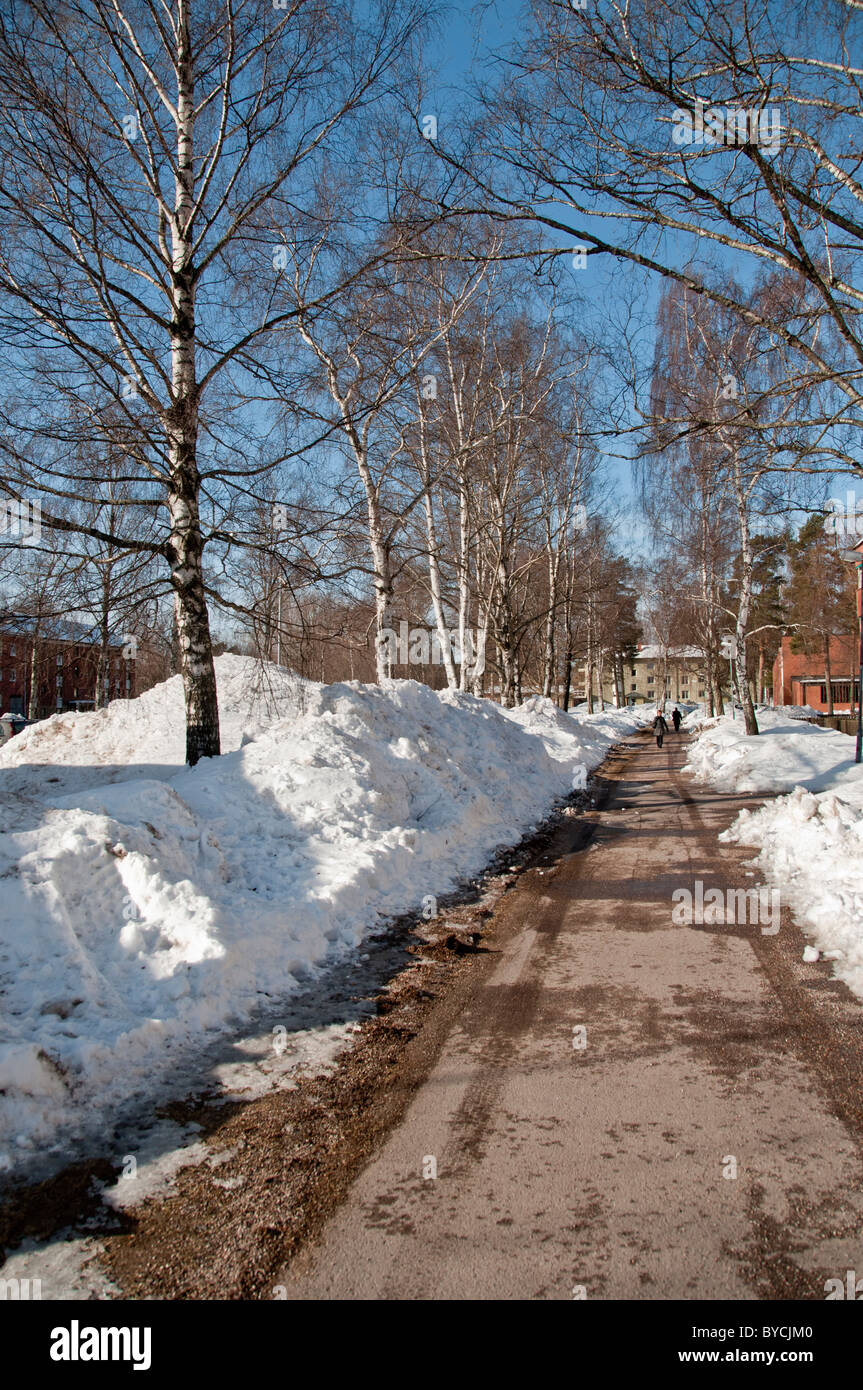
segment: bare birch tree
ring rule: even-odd
[[[0,195],[0,329],[13,375],[1,440],[9,495],[41,497],[44,525],[57,531],[81,528],[51,503],[77,492],[70,447],[81,434],[109,443],[117,410],[136,442],[129,459],[142,506],[157,506],[161,530],[155,538],[124,538],[124,547],[154,554],[166,565],[173,594],[185,694],[188,762],[220,751],[218,708],[210,633],[205,548],[243,543],[229,525],[231,493],[252,489],[265,471],[270,440],[267,412],[284,392],[259,393],[272,377],[265,360],[274,335],[290,326],[296,311],[269,301],[260,284],[273,284],[275,249],[300,209],[317,206],[316,176],[338,140],[342,159],[369,106],[392,81],[422,17],[414,0],[386,0],[367,6],[361,22],[343,5],[322,0],[287,0],[278,7],[242,0],[36,0],[0,15],[0,152],[4,173]],[[92,524],[87,533],[104,542],[108,533]],[[323,294],[337,295],[344,286],[330,280]]]
[[[784,379],[771,381],[770,391],[786,394],[818,385],[799,417],[813,427],[786,440],[789,459],[801,470],[827,461],[860,473],[859,433],[863,424],[863,336],[860,329],[863,201],[857,134],[863,28],[861,5],[823,0],[731,0],[721,7],[667,0],[633,6],[623,0],[537,0],[515,50],[502,55],[502,80],[487,89],[475,126],[440,156],[473,178],[473,197],[460,194],[462,209],[492,212],[506,222],[547,228],[549,256],[570,256],[575,246],[589,265],[608,260],[619,280],[629,266],[642,267],[736,315],[741,323],[769,334],[783,350]],[[789,291],[754,303],[747,292],[753,276],[767,270]]]

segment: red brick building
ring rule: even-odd
[[[99,665],[100,644],[94,630],[69,621],[54,621],[37,627],[33,619],[23,615],[5,614],[0,617],[0,713],[28,714],[31,708],[31,693],[35,684],[35,717],[41,718],[66,709],[94,709]],[[104,680],[108,699],[130,698],[134,695],[135,661],[124,657],[122,643],[117,639],[109,645]]]
[[[773,667],[773,697],[775,706],[788,705],[807,706],[823,714],[828,710],[828,695],[824,653],[796,653],[791,650],[792,636],[784,636]],[[833,689],[833,709],[836,714],[855,712],[859,696],[858,689],[859,656],[858,639],[856,635],[831,638],[830,645],[831,680]]]

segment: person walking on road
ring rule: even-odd
[[[672,720],[675,733],[679,732],[682,719],[680,710],[676,706],[672,712]]]
[[[662,748],[664,735],[668,732],[668,726],[665,720],[661,709],[657,711],[653,726],[653,731],[656,736],[657,747]]]

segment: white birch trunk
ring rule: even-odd
[[[193,765],[203,756],[217,756],[220,751],[219,712],[203,571],[203,547],[198,504],[200,481],[197,465],[198,398],[196,364],[195,283],[192,261],[193,228],[189,225],[194,205],[194,76],[191,63],[188,0],[178,0],[178,34],[177,165],[174,214],[172,218],[171,342],[172,396],[167,423],[170,475],[168,494],[170,533],[168,547],[186,710],[187,762]]]
[[[742,480],[739,455],[735,450],[732,458],[741,552],[741,577],[735,635],[734,667],[739,695],[743,710],[746,735],[759,735],[759,729],[747,678],[746,663],[746,631],[749,619],[753,585],[754,561],[751,545],[746,491]]]

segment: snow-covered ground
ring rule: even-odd
[[[438,693],[413,682],[322,687],[235,655],[216,660],[225,755],[185,769],[182,692],[179,678],[99,713],[59,715],[20,734],[0,750],[0,799],[6,831],[0,837],[0,1168],[10,1175],[95,1133],[124,1106],[152,1104],[180,1062],[260,1013],[263,1004],[297,994],[328,963],[352,953],[385,918],[418,908],[480,872],[499,848],[515,843],[598,763],[611,745],[645,720],[644,712],[622,711],[575,718],[536,698],[512,713],[466,695]]]
[[[805,930],[813,937],[814,949],[806,948],[810,959],[821,951],[835,959],[835,973],[863,998],[863,767],[854,763],[855,742],[849,735],[803,723],[778,711],[758,710],[760,737],[746,739],[741,718],[701,721],[697,715],[691,716],[687,726],[703,730],[691,747],[688,767],[698,778],[726,791],[784,793],[755,811],[743,810],[722,839],[760,850],[756,863],[768,882],[777,887]]]

